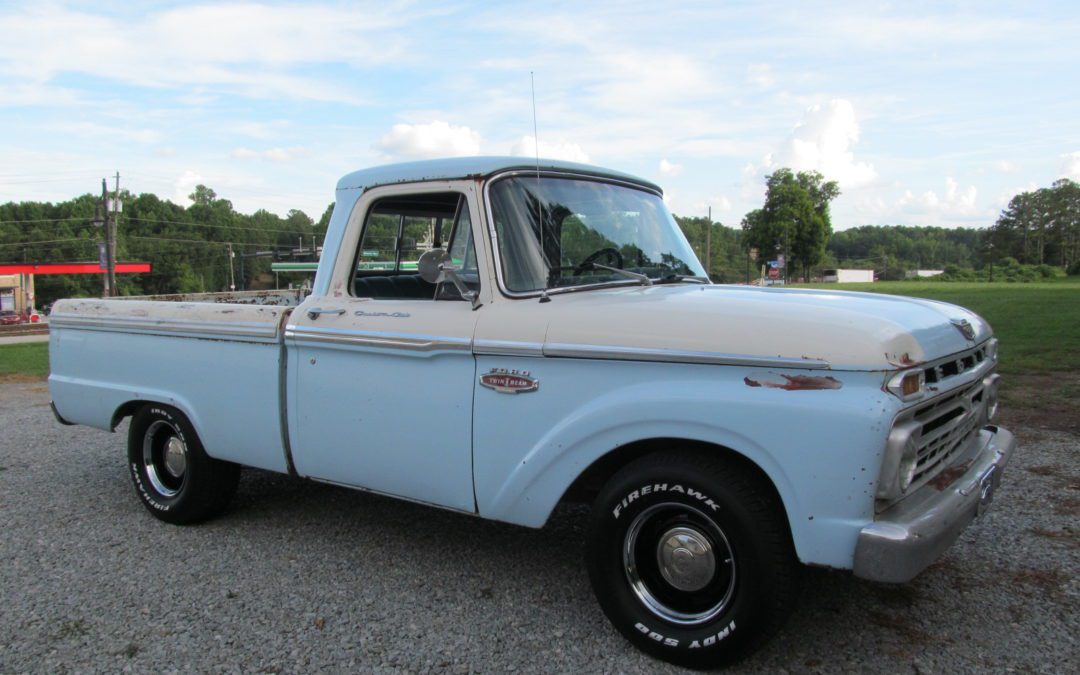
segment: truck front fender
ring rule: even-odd
[[[626,445],[654,439],[680,439],[734,451],[756,465],[772,482],[788,515],[797,554],[805,562],[850,569],[858,528],[872,517],[876,477],[891,416],[881,413],[890,403],[880,388],[880,376],[867,373],[836,374],[843,385],[838,389],[795,391],[754,385],[775,374],[738,372],[733,368],[710,368],[678,373],[692,376],[663,380],[645,373],[644,380],[593,392],[581,387],[562,402],[564,410],[555,424],[539,432],[531,444],[509,459],[506,452],[528,432],[529,420],[507,413],[477,415],[475,471],[478,507],[481,515],[533,527],[542,526],[568,487],[596,461]],[[494,408],[512,406],[520,398],[477,392],[478,411],[483,410],[485,396]],[[575,382],[590,381],[579,372],[588,366],[580,361],[570,367],[576,370]],[[559,380],[548,372],[544,384],[555,383]]]

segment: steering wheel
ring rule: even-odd
[[[576,276],[583,274],[586,270],[590,269],[593,263],[603,256],[608,256],[615,263],[614,267],[623,268],[625,263],[622,254],[616,249],[612,247],[606,247],[597,250],[590,254],[579,264],[574,268],[573,273]]]

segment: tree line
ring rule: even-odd
[[[117,259],[122,262],[151,262],[152,273],[117,275],[118,293],[124,295],[213,292],[227,290],[232,282],[238,289],[272,286],[271,261],[293,257],[298,250],[310,252],[316,243],[321,244],[332,210],[331,204],[317,221],[301,210],[291,210],[284,218],[263,209],[247,215],[237,212],[230,201],[220,197],[211,189],[200,184],[190,196],[192,203],[185,207],[147,193],[136,195],[121,190],[123,208],[118,220]],[[102,227],[94,225],[95,215],[100,216],[100,196],[87,194],[65,202],[25,202],[0,204],[0,262],[22,262],[41,263],[98,261],[98,242],[103,240]],[[41,306],[58,298],[101,295],[103,282],[100,274],[81,275],[39,275],[35,277],[37,304]]]
[[[1052,276],[1066,269],[1069,274],[1080,274],[1080,183],[1066,179],[1057,180],[1051,187],[1017,194],[990,228],[979,228],[890,225],[864,225],[833,233],[828,204],[840,194],[837,185],[816,172],[793,172],[785,167],[766,177],[765,205],[747,214],[738,229],[702,218],[675,217],[702,261],[711,256],[710,272],[716,282],[739,282],[760,276],[762,264],[784,254],[789,279],[813,279],[821,270],[838,268],[875,269],[878,279],[901,280],[912,270],[947,270],[945,278],[982,279],[993,265],[1012,273],[1007,278],[1028,279]],[[712,256],[706,255],[707,231],[712,226]]]
[[[767,176],[764,206],[747,214],[738,228],[701,217],[674,217],[715,282],[736,283],[759,277],[762,265],[783,253],[788,263],[788,279],[812,278],[825,268],[876,269],[879,279],[903,279],[910,269],[947,269],[952,278],[983,279],[992,262],[1004,273],[1012,268],[1017,279],[1037,278],[1021,267],[1042,265],[1042,277],[1051,266],[1080,275],[1080,184],[1063,178],[1049,187],[1016,194],[994,225],[987,229],[866,225],[833,233],[828,204],[840,194],[837,185],[816,173],[781,169]],[[270,265],[274,259],[289,259],[323,241],[332,210],[332,204],[316,219],[297,209],[282,217],[265,210],[245,215],[207,186],[198,185],[186,207],[147,193],[136,195],[122,190],[123,211],[119,219],[118,260],[153,263],[150,274],[118,275],[118,291],[124,295],[226,291],[232,279],[238,289],[271,286]],[[0,262],[68,262],[97,260],[102,231],[93,224],[101,197],[87,194],[65,202],[25,202],[0,204]],[[99,295],[103,284],[99,275],[61,275],[36,277],[38,306],[60,297]]]

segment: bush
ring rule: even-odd
[[[1067,273],[1070,276],[1080,276],[1080,259],[1071,264],[1068,268]]]

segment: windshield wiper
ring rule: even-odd
[[[699,276],[689,275],[669,274],[653,281],[656,284],[686,282],[695,283],[704,285],[710,283],[704,278]]]
[[[619,268],[593,262],[589,264],[594,268],[598,268],[617,273],[626,277],[640,281],[642,285],[653,285],[653,280],[643,274],[633,272]]]

